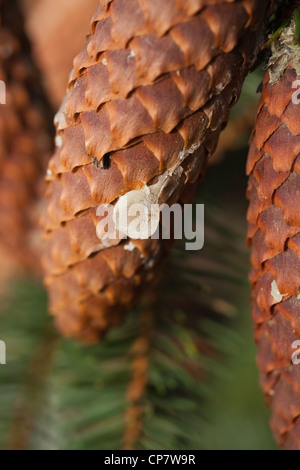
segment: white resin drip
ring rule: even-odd
[[[275,280],[274,280],[271,285],[271,294],[273,298],[277,303],[281,302],[284,297],[289,294],[281,294],[278,288],[278,286]]]
[[[184,171],[181,165],[186,158],[197,150],[202,144],[201,138],[199,143],[194,144],[188,149],[183,150],[178,154],[178,158],[176,164],[157,178],[157,182],[151,186],[145,185],[139,190],[132,190],[120,197],[114,208],[113,219],[117,230],[132,238],[149,239],[155,232],[159,224],[160,216],[159,206],[160,202],[160,197],[164,189],[171,180],[175,177],[179,180]],[[137,237],[132,234],[130,228],[138,217],[141,229]],[[140,205],[144,208],[141,213],[137,217],[130,215],[130,209],[135,205]]]

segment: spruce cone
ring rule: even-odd
[[[0,150],[0,238],[1,280],[5,279],[17,269],[24,268],[37,268],[36,243],[40,244],[34,234],[33,205],[37,199],[38,193],[38,182],[42,180],[52,147],[52,138],[51,125],[52,113],[41,87],[39,74],[31,58],[30,46],[23,29],[24,21],[17,3],[7,0],[1,0],[0,5],[0,80],[6,84],[6,104],[0,104],[0,133],[1,137]]]
[[[259,350],[258,363],[261,374],[261,384],[271,409],[271,424],[276,438],[283,449],[300,449],[300,366],[293,363],[292,356],[295,351],[292,344],[300,338],[300,180],[300,108],[296,100],[295,80],[300,79],[300,46],[291,47],[294,36],[292,25],[274,45],[270,66],[263,83],[262,99],[259,108],[255,130],[253,134],[247,169],[250,176],[248,191],[250,205],[248,213],[249,229],[248,237],[252,250],[252,261],[253,267],[251,279],[253,289],[252,300],[252,313],[256,328],[255,335]]]
[[[118,240],[110,246],[97,238],[96,227],[99,220],[96,215],[97,206],[110,203],[117,204],[127,192],[129,199],[160,204],[191,201],[194,186],[202,175],[208,158],[215,149],[219,134],[227,122],[229,110],[238,98],[243,81],[256,56],[262,33],[262,23],[270,2],[259,0],[228,1],[224,0],[118,0],[102,1],[91,21],[91,32],[84,49],[75,60],[66,98],[56,118],[57,136],[55,153],[49,164],[47,180],[47,209],[42,221],[45,231],[45,280],[50,296],[50,311],[56,316],[59,327],[65,334],[77,337],[85,341],[94,341],[110,326],[120,321],[123,310],[132,304],[140,290],[153,279],[166,248],[160,240]]]

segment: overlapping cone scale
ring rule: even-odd
[[[91,31],[84,48],[75,60],[66,97],[56,119],[57,132],[55,153],[49,164],[47,179],[47,208],[42,221],[45,232],[45,254],[44,258],[45,280],[50,296],[50,311],[56,316],[59,327],[66,334],[87,341],[94,341],[109,327],[120,321],[123,310],[136,301],[137,295],[155,276],[162,257],[168,247],[159,240],[120,240],[108,248],[96,235],[97,207],[104,204],[116,204],[123,195],[133,190],[144,191],[158,183],[155,203],[170,203],[191,201],[193,189],[202,175],[208,158],[215,149],[219,134],[227,122],[229,110],[238,98],[243,81],[256,56],[261,37],[262,24],[269,5],[269,1],[255,0],[231,1],[219,0],[114,0],[101,2],[91,21]]]
[[[299,47],[284,49],[284,42],[274,46],[274,54],[263,83],[263,90],[250,150],[248,162],[249,185],[248,192],[250,203],[248,214],[249,229],[248,236],[249,243],[252,247],[252,266],[251,280],[253,289],[252,298],[252,313],[256,328],[255,335],[259,350],[258,355],[258,364],[261,374],[261,384],[271,410],[271,424],[276,438],[282,448],[291,450],[300,449],[300,367],[296,356],[297,342],[300,338],[300,158],[300,123],[298,83],[299,77]],[[288,51],[292,54],[287,64],[286,59]],[[291,37],[289,29],[284,38]]]
[[[24,21],[17,2],[2,0],[0,4],[0,78],[1,82],[0,129],[0,243],[1,269],[0,281],[6,281],[17,270],[30,269],[36,271],[39,252],[38,248],[40,236],[35,236],[38,217],[34,215],[34,206],[39,196],[39,181],[42,181],[52,149],[52,113],[46,97],[42,89],[40,76],[31,56],[30,45],[24,31]]]

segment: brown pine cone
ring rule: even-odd
[[[1,0],[0,5],[0,80],[5,83],[6,90],[5,97],[6,104],[0,104],[0,218],[1,222],[0,231],[1,280],[6,279],[13,271],[25,268],[36,269],[37,264],[36,248],[40,245],[39,238],[35,236],[34,225],[37,221],[33,208],[38,196],[38,188],[44,174],[48,159],[51,153],[53,136],[51,123],[52,113],[42,89],[39,74],[31,58],[30,46],[23,28],[24,21],[17,2],[6,0]]]
[[[300,337],[300,160],[300,110],[297,92],[298,84],[294,83],[300,76],[300,46],[291,47],[294,36],[294,25],[291,25],[274,45],[268,71],[264,79],[262,95],[248,161],[249,186],[248,193],[250,204],[248,213],[249,229],[248,237],[252,250],[252,261],[253,267],[251,279],[253,289],[252,300],[252,313],[256,328],[255,337],[259,348],[258,365],[261,372],[261,384],[270,406],[272,415],[271,422],[276,439],[284,449],[300,449],[300,365],[296,365],[292,359],[296,342]]]
[[[94,341],[109,327],[119,322],[123,311],[135,301],[140,290],[154,278],[166,248],[160,240],[117,240],[113,242],[97,238],[96,227],[100,219],[95,215],[98,205],[113,203],[118,209],[126,193],[131,202],[172,203],[190,201],[194,187],[203,173],[208,158],[215,149],[219,134],[226,124],[230,107],[236,102],[244,79],[255,58],[262,36],[262,23],[270,2],[259,0],[228,1],[224,0],[114,0],[101,2],[91,21],[91,33],[83,50],[75,60],[66,98],[56,118],[57,136],[55,153],[49,164],[47,180],[47,197],[48,206],[42,221],[45,231],[45,253],[44,258],[45,280],[50,296],[50,312],[56,316],[59,327],[64,333],[88,341]]]

